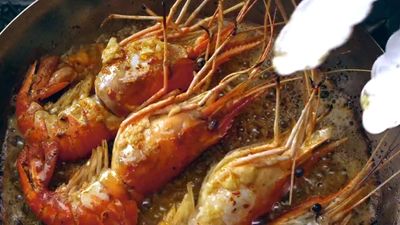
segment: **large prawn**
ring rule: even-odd
[[[202,87],[202,91],[207,89],[211,77],[219,65],[232,57],[263,43],[263,34],[254,30],[251,34],[247,32],[237,33],[237,25],[241,23],[244,17],[253,4],[249,1],[242,2],[224,11],[223,6],[223,1],[219,1],[219,5],[214,15],[191,25],[196,16],[209,0],[203,1],[200,5],[185,21],[184,18],[190,5],[190,0],[184,4],[178,17],[174,22],[173,18],[182,0],[177,0],[173,5],[168,15],[160,16],[155,15],[153,11],[148,9],[151,16],[139,16],[111,15],[108,19],[143,19],[152,18],[159,21],[155,25],[134,34],[118,43],[115,37],[111,39],[103,54],[103,66],[96,80],[96,93],[108,108],[118,115],[124,116],[144,106],[152,103],[174,90],[185,91],[189,88],[192,93],[194,86]],[[223,15],[238,9],[241,9],[234,23],[224,21]]]
[[[264,48],[255,64],[249,68],[227,75],[218,85],[187,100],[180,101],[188,96],[187,92],[150,105],[142,110],[129,116],[121,125],[114,143],[112,164],[112,168],[120,175],[122,179],[133,191],[140,201],[142,197],[159,190],[165,184],[180,173],[186,166],[209,147],[215,144],[225,136],[232,124],[234,117],[246,106],[266,90],[276,85],[271,79],[264,80],[259,77],[266,72],[261,70],[262,65],[268,55],[270,48],[271,39],[264,39],[265,43]],[[294,79],[285,79],[283,84]],[[175,104],[166,104],[169,102],[175,102]]]
[[[169,225],[182,224],[194,224],[199,225],[212,224],[216,225],[221,224],[251,224],[252,221],[270,210],[275,202],[279,200],[286,192],[286,186],[292,179],[294,165],[310,164],[310,166],[318,160],[318,158],[329,152],[343,141],[339,141],[320,147],[324,143],[331,138],[331,128],[322,128],[315,131],[316,119],[316,113],[318,102],[317,96],[318,92],[316,87],[311,93],[308,101],[292,131],[280,135],[278,122],[279,106],[279,88],[277,88],[277,101],[274,139],[270,143],[247,147],[235,150],[229,154],[210,170],[203,183],[199,194],[199,198],[196,205],[192,194],[186,195],[180,206],[171,210],[161,224]]]

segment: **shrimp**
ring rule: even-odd
[[[156,101],[172,91],[176,90],[185,91],[196,83],[195,78],[211,74],[216,70],[219,65],[231,58],[245,51],[260,45],[263,41],[263,33],[256,31],[233,35],[236,31],[236,25],[240,23],[244,15],[248,12],[251,5],[240,3],[225,12],[229,12],[242,7],[234,23],[223,21],[222,0],[213,17],[207,18],[191,26],[188,19],[185,23],[183,19],[191,1],[186,1],[176,22],[171,20],[181,1],[177,0],[170,10],[169,14],[164,16],[156,25],[136,33],[118,43],[114,37],[110,40],[103,54],[103,66],[96,80],[96,94],[113,113],[120,116],[126,116],[140,108]],[[108,18],[120,18],[132,19],[136,16],[112,15]],[[212,23],[217,17],[218,21],[216,26]],[[208,0],[200,5],[203,7]],[[206,78],[210,79],[211,75]]]
[[[209,171],[202,185],[196,206],[193,197],[185,197],[185,201],[181,205],[195,206],[183,208],[173,209],[161,224],[173,225],[175,221],[182,221],[178,224],[216,224],[251,224],[251,221],[270,210],[273,204],[281,198],[287,191],[286,185],[291,179],[293,172],[294,165],[301,165],[307,163],[316,163],[318,158],[329,152],[342,141],[336,142],[320,147],[324,143],[331,138],[332,128],[322,128],[314,131],[318,100],[316,96],[318,92],[317,88],[313,90],[297,122],[291,132],[287,132],[280,135],[278,126],[279,102],[279,88],[277,88],[277,102],[275,124],[274,130],[275,134],[274,138],[270,143],[241,148],[234,150]]]
[[[171,114],[176,108],[172,107],[164,112],[154,113],[144,116],[130,118],[122,124],[114,144],[113,153],[112,168],[121,176],[125,183],[135,190],[140,196],[145,196],[156,191],[165,184],[180,173],[185,167],[210,146],[217,143],[227,132],[231,126],[234,118],[244,107],[250,103],[265,90],[275,84],[264,81],[255,87],[248,87],[252,82],[246,81],[227,93],[222,97],[216,100],[207,102],[205,105],[196,105],[207,92],[202,94],[179,105],[180,111]]]
[[[400,170],[393,174],[378,186],[375,187],[374,182],[370,179],[373,174],[393,160],[399,154],[399,150],[384,162],[383,157],[376,162],[374,162],[374,157],[376,157],[377,149],[379,151],[385,137],[384,136],[371,155],[371,157],[357,175],[349,181],[347,185],[337,192],[326,196],[317,196],[309,199],[280,216],[274,220],[267,223],[273,225],[285,225],[308,224],[312,225],[329,224],[348,224],[352,216],[352,211],[356,208],[393,179],[400,174]],[[390,153],[391,149],[386,153]]]
[[[121,125],[114,143],[112,163],[111,168],[117,172],[122,179],[133,191],[137,195],[138,202],[143,197],[158,190],[165,184],[180,173],[185,167],[209,147],[223,138],[230,128],[236,115],[245,107],[266,90],[276,85],[271,79],[262,79],[261,75],[265,73],[261,68],[262,64],[267,56],[271,45],[265,44],[264,48],[255,64],[249,68],[229,74],[217,85],[211,89],[187,99],[187,93],[180,94],[150,105],[137,112],[130,115]],[[297,78],[283,80],[284,84]]]
[[[46,224],[59,225],[72,225],[85,224],[101,225],[111,224],[132,225],[136,225],[137,209],[136,203],[131,197],[127,190],[126,186],[114,171],[109,169],[108,149],[105,141],[101,146],[94,150],[92,155],[88,162],[76,172],[67,184],[58,187],[55,191],[51,191],[43,186],[37,186],[35,182],[31,182],[32,177],[29,166],[29,156],[32,147],[24,149],[20,155],[17,162],[17,169],[19,173],[21,186],[28,204],[37,217]]]
[[[89,74],[82,79],[79,83],[62,95],[57,102],[53,103],[42,104],[38,100],[48,95],[38,91],[46,89],[35,89],[42,85],[38,83],[43,81],[43,74],[50,72],[49,68],[55,66],[48,63],[54,63],[53,58],[44,58],[41,62],[36,72],[36,63],[30,66],[25,79],[24,83],[17,96],[16,103],[16,113],[18,126],[26,140],[27,145],[36,145],[41,147],[37,149],[36,157],[46,157],[45,164],[38,164],[35,169],[45,185],[49,182],[57,160],[63,161],[80,159],[89,155],[92,149],[97,146],[104,139],[108,139],[114,138],[121,120],[103,107],[97,97],[90,94],[93,88],[94,76]],[[49,148],[50,145],[58,148]],[[52,87],[47,90],[54,90]],[[57,77],[56,73],[53,77]]]

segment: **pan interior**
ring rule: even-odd
[[[18,89],[28,65],[34,60],[48,53],[58,54],[66,51],[70,46],[91,43],[104,32],[114,34],[123,27],[131,26],[132,22],[122,21],[110,23],[98,30],[100,24],[109,13],[134,14],[144,14],[141,4],[124,1],[88,1],[80,0],[74,1],[58,0],[56,1],[38,1],[10,25],[0,36],[0,45],[6,47],[0,48],[0,87],[2,91],[0,98],[2,121],[1,125],[4,141],[2,156],[3,160],[3,191],[2,195],[3,205],[3,217],[5,224],[38,224],[28,207],[24,203],[23,197],[19,191],[18,177],[15,167],[15,159],[23,144],[23,140],[15,127],[15,120],[12,116],[15,107],[12,96]],[[328,96],[324,101],[326,105],[333,105],[343,119],[334,123],[343,126],[342,134],[352,135],[354,141],[342,148],[340,152],[351,151],[356,156],[354,161],[350,163],[357,169],[366,158],[366,152],[376,144],[380,137],[365,135],[360,125],[360,110],[358,97],[362,87],[369,78],[369,74],[363,73],[343,72],[329,75],[327,88]],[[239,136],[234,135],[242,134],[243,140],[249,139],[249,143],[257,141],[271,134],[266,131],[268,127],[261,127],[255,133],[260,132],[265,135],[258,135],[242,132],[243,128],[252,131],[254,124],[250,123],[246,127],[239,121],[251,121],[251,116],[257,116],[255,106],[240,116],[232,131],[221,143],[211,149],[198,160],[190,166],[186,172],[160,192],[145,201],[142,206],[143,216],[141,220],[143,224],[151,224],[151,220],[158,216],[170,206],[172,201],[167,202],[165,196],[171,194],[173,190],[177,190],[173,196],[174,201],[180,200],[183,193],[186,182],[191,181],[199,185],[206,169],[228,150],[240,145],[231,141]],[[357,28],[354,35],[348,43],[334,52],[323,66],[322,71],[356,68],[369,69],[381,51],[364,30]],[[398,196],[398,182],[392,182],[383,192],[380,202],[386,203],[379,205],[377,221],[381,224],[394,224],[398,215],[398,201],[392,196]],[[263,12],[259,10],[263,8],[261,0],[247,18],[248,23],[262,24]],[[339,185],[351,176],[350,168],[346,169],[335,164],[334,175],[340,174],[344,170],[348,171],[342,176],[338,176],[334,183]],[[382,180],[398,169],[396,165],[400,164],[395,161],[379,174]],[[161,5],[154,1],[142,1],[157,12],[162,13]],[[266,95],[264,105],[272,106],[268,109],[264,109],[266,113],[273,108],[272,100]],[[391,132],[387,141],[388,145],[396,141],[395,132]],[[336,156],[330,156],[338,160],[345,159],[345,153],[341,153]],[[211,3],[204,14],[210,14],[215,5]],[[323,163],[316,171],[323,174]],[[277,211],[284,207],[284,202],[277,206]],[[225,1],[228,6],[235,1]],[[292,9],[288,0],[287,8]],[[228,63],[224,69],[230,70]],[[324,175],[329,178],[329,173]],[[314,182],[317,187],[319,182]],[[245,62],[235,62],[240,64]],[[285,115],[289,117],[294,115]]]

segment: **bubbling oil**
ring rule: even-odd
[[[226,136],[217,144],[208,149],[181,174],[160,191],[145,199],[140,206],[139,225],[156,225],[173,205],[180,202],[186,192],[186,186],[190,181],[194,186],[195,199],[196,198],[204,178],[211,166],[217,163],[230,151],[240,147],[272,139],[275,110],[275,90],[271,89],[248,106],[237,118]],[[346,105],[347,97],[336,89],[327,81],[322,87],[321,96],[320,113],[330,109],[330,113],[324,117],[319,126],[321,127],[330,126],[334,128],[333,141],[347,136],[347,141],[332,153],[322,159],[311,171],[300,178],[296,178],[294,189],[293,204],[298,204],[311,196],[324,195],[338,191],[342,187],[360,170],[368,158],[368,143],[361,130],[359,121],[355,118],[353,110]],[[5,224],[41,225],[32,213],[23,199],[15,166],[16,159],[23,146],[23,139],[16,128],[15,117],[10,117],[6,139],[3,149],[6,157],[5,161],[3,181],[3,200],[4,206],[3,215]],[[303,80],[298,80],[282,86],[281,97],[281,110],[279,122],[282,131],[289,129],[297,119],[304,105],[305,93]],[[254,63],[260,52],[259,50],[246,52],[224,64],[218,72],[214,83],[230,72],[245,68]],[[375,214],[375,206],[373,202],[368,202],[357,208],[350,224],[370,224]],[[55,186],[67,181],[71,175],[83,161],[75,163],[64,163],[57,168],[53,184]],[[275,204],[271,213],[261,218],[259,222],[270,220],[290,209],[286,196],[282,201]],[[127,27],[114,34],[105,34],[98,38],[97,42],[106,43],[111,36],[123,37],[145,26],[141,24],[133,27]],[[251,28],[250,24],[241,25],[239,30]],[[270,62],[266,61],[265,66],[269,66]]]

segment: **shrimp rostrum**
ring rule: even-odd
[[[307,102],[297,122],[291,130],[280,135],[277,121],[275,122],[275,137],[269,143],[246,147],[234,150],[209,171],[202,185],[197,203],[192,197],[186,196],[180,207],[171,210],[161,224],[205,224],[231,224],[248,224],[271,209],[273,204],[287,193],[287,186],[292,180],[295,165],[312,164],[318,159],[317,155],[322,156],[330,151],[342,141],[322,145],[331,138],[332,128],[325,128],[315,129],[317,119],[315,115],[318,103],[318,88],[315,88],[311,93]],[[277,88],[277,100],[276,121],[279,119],[279,88]]]

